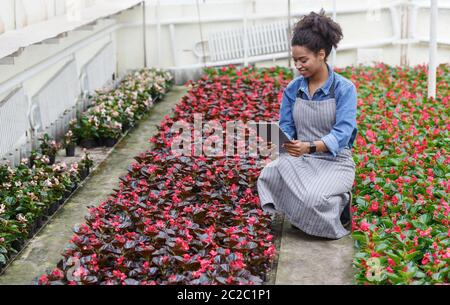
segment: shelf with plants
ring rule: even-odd
[[[48,221],[65,202],[77,188],[84,177],[80,177],[80,174],[87,170],[86,166],[93,166],[86,156],[80,164],[75,162],[69,166],[65,163],[50,164],[48,156],[34,152],[32,165],[29,159],[24,159],[17,168],[12,168],[7,165],[0,165],[0,264],[0,273],[15,256],[21,251],[23,247]]]
[[[139,121],[146,115],[156,100],[161,100],[170,89],[173,81],[171,73],[157,69],[143,69],[130,74],[125,77],[115,89],[107,91],[98,91],[92,99],[92,105],[86,112],[82,114],[80,119],[72,123],[70,129],[77,140],[77,143],[86,148],[90,148],[101,146],[113,147],[124,132],[137,125]]]

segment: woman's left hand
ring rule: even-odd
[[[283,146],[290,155],[295,157],[299,157],[306,153],[309,153],[309,143],[305,142],[297,141],[299,140],[295,140],[290,143],[284,143]]]

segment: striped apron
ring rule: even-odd
[[[257,185],[261,206],[264,211],[273,213],[278,212],[284,213],[292,224],[308,234],[333,239],[338,239],[351,233],[343,227],[340,221],[340,215],[344,208],[348,204],[355,176],[355,163],[352,157],[352,150],[347,146],[334,157],[330,152],[307,154],[297,157],[284,154],[264,167],[257,181]],[[297,133],[297,139],[303,142],[316,141],[331,132],[336,120],[336,103],[334,91],[334,81],[330,89],[330,98],[322,101],[306,100],[302,99],[298,93],[293,109],[293,116]]]

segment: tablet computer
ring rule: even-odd
[[[263,139],[266,143],[266,145],[270,142],[276,145],[278,154],[287,153],[287,151],[281,146],[287,142],[291,142],[292,140],[289,135],[284,132],[279,125],[275,120],[274,122],[256,122],[257,130],[257,135]]]

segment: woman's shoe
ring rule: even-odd
[[[349,203],[345,206],[340,218],[341,223],[347,230],[350,225],[351,227],[352,217],[351,207],[352,201],[352,194],[350,191],[349,194],[350,196]]]
[[[295,226],[296,225],[291,224],[291,227],[296,230],[300,230],[301,229]]]

